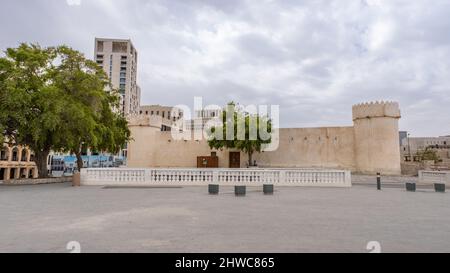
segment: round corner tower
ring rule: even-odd
[[[399,104],[395,102],[372,102],[360,104],[353,106],[353,113],[355,148],[356,171],[360,173],[369,174],[375,174],[379,172],[386,175],[401,175],[401,162],[399,136],[399,127],[398,123],[401,115]]]

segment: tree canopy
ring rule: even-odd
[[[416,152],[418,157],[419,157],[421,161],[433,161],[436,163],[440,161],[441,161],[441,159],[436,151],[431,148],[426,148],[425,150]]]
[[[109,85],[108,77],[101,68],[94,62],[85,58],[81,53],[65,46],[43,48],[35,44],[22,44],[17,48],[10,48],[6,50],[5,57],[0,58],[0,128],[3,132],[3,136],[13,144],[27,146],[33,150],[40,177],[47,177],[47,157],[51,151],[65,151],[77,155],[79,168],[82,168],[81,152],[83,146],[107,152],[116,152],[129,141],[130,135],[125,118],[112,110],[118,105],[119,98],[116,91],[105,92],[105,88]]]
[[[233,102],[231,102],[222,113],[222,125],[210,128],[209,133],[209,138],[208,142],[211,149],[236,149],[248,154],[248,165],[253,167],[253,154],[256,152],[261,153],[265,145],[269,145],[272,141],[272,121],[266,116],[262,116],[258,114],[253,114],[242,110]]]

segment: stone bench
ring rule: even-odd
[[[445,193],[446,191],[446,184],[442,183],[421,183],[421,185],[427,185],[431,184],[433,185],[436,192]],[[417,188],[417,183],[406,183],[406,190],[410,192],[416,192]]]
[[[216,184],[209,184],[208,186],[208,190],[209,194],[214,195],[218,195],[220,190],[220,185]],[[245,196],[247,191],[247,186],[235,186],[235,195],[238,196]],[[270,195],[274,193],[274,185],[272,184],[264,184],[263,187],[263,193],[266,195]]]

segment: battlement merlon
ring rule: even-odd
[[[353,121],[360,119],[364,119],[382,117],[387,117],[391,118],[400,119],[401,117],[401,113],[399,105],[397,102],[386,102],[382,101],[380,102],[370,102],[358,104],[353,106]]]

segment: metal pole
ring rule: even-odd
[[[412,157],[411,152],[410,139],[410,135],[408,132],[407,136],[408,144],[408,148],[410,159]]]
[[[377,190],[381,190],[381,173],[377,173]]]

